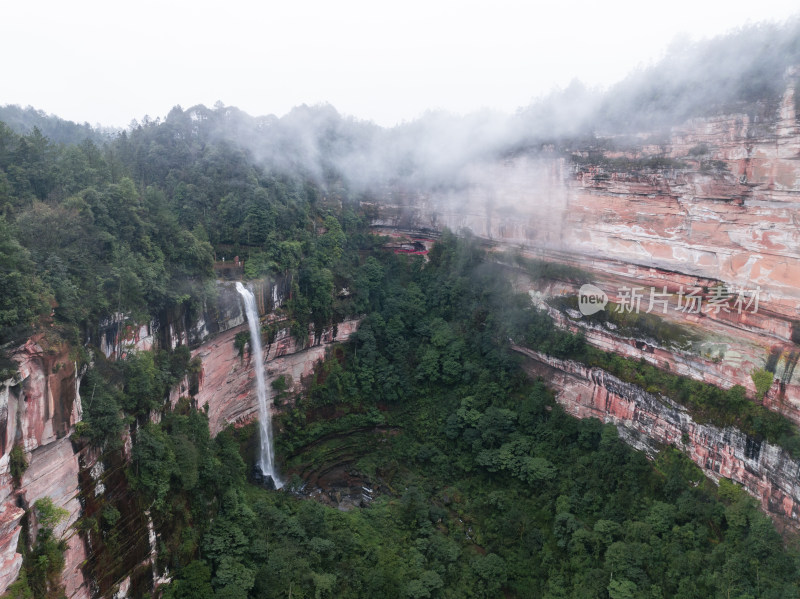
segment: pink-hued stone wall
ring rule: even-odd
[[[25,513],[39,498],[50,497],[57,506],[65,508],[70,515],[54,532],[65,537],[68,543],[62,580],[69,599],[88,599],[94,591],[94,582],[84,575],[85,565],[91,554],[84,539],[73,526],[82,514],[80,496],[82,476],[90,487],[92,497],[106,493],[101,453],[89,447],[75,447],[69,437],[81,419],[80,378],[68,346],[60,342],[48,342],[48,335],[38,334],[8,353],[17,366],[18,375],[0,383],[0,595],[18,577],[23,557],[16,551]],[[244,317],[232,281],[218,284],[218,300],[213,311],[206,310],[191,323],[184,314],[175,322],[136,324],[121,314],[115,315],[98,326],[97,345],[108,358],[119,359],[132,351],[147,351],[164,344],[172,348],[181,343],[205,341],[220,330],[221,335],[195,350],[194,354],[203,357],[209,348],[220,348],[228,359],[233,352],[233,336],[243,328]],[[283,329],[270,349],[269,358],[275,362],[270,371],[290,374],[297,390],[303,377],[308,375],[334,338],[332,327],[324,330],[315,342],[312,330],[308,347],[299,347]],[[209,405],[217,419],[212,427],[215,434],[227,423],[254,417],[254,397],[248,395],[252,370],[236,356],[231,362],[231,377],[236,380],[240,401],[232,401],[226,393],[214,394],[210,386],[201,384],[201,396]],[[265,313],[281,306],[288,285],[287,281],[253,281],[260,312]],[[22,478],[19,489],[15,489],[9,471],[10,453],[15,444],[22,447],[29,465]],[[212,364],[204,364],[204,373],[225,389],[225,382],[216,381],[217,354],[211,350]],[[336,340],[345,340],[357,325],[357,321],[338,324]],[[127,557],[145,564],[154,558],[147,552]],[[31,515],[29,534],[35,539],[36,523]],[[116,488],[113,493],[124,493],[125,489]],[[181,395],[177,389],[172,397]]]
[[[233,344],[236,334],[247,330],[247,324],[242,324],[223,333],[203,344],[192,353],[202,360],[199,389],[194,399],[199,407],[208,406],[209,424],[213,435],[230,424],[249,422],[257,417],[258,406],[255,391],[255,375],[247,348],[241,357]],[[311,375],[316,364],[325,357],[325,353],[332,343],[346,341],[356,329],[359,321],[355,319],[338,323],[334,336],[334,327],[326,327],[317,340],[311,330],[307,344],[300,344],[291,336],[288,328],[279,329],[274,343],[264,345],[267,384],[283,374],[292,383],[289,392],[298,391],[303,380]],[[177,400],[178,394],[172,397]]]
[[[671,311],[667,318],[695,332],[704,342],[683,352],[650,339],[629,339],[558,316],[563,327],[585,330],[588,341],[599,348],[646,360],[684,375],[727,387],[739,384],[756,393],[750,375],[756,369],[775,366],[775,383],[763,403],[800,424],[800,369],[795,368],[800,350],[800,176],[800,121],[795,111],[796,70],[790,75],[782,102],[772,121],[755,123],[746,113],[693,119],[675,127],[655,146],[646,132],[623,145],[628,149],[604,150],[601,158],[589,160],[589,153],[576,146],[568,153],[584,157],[576,162],[549,146],[505,160],[465,166],[464,185],[458,189],[429,191],[389,189],[374,207],[376,227],[423,233],[449,228],[454,231],[468,230],[488,242],[498,254],[508,252],[576,267],[584,271],[586,281],[573,281],[549,295],[574,294],[582,283],[594,283],[619,303],[618,289],[638,287],[671,293],[673,307],[680,289],[730,287],[760,292],[757,310],[694,314]],[[657,156],[662,168],[642,168],[642,161]]]
[[[800,123],[794,111],[794,81],[790,81],[774,123],[755,126],[747,115],[736,114],[692,120],[673,128],[668,139],[658,146],[648,146],[643,133],[639,146],[623,151],[605,151],[605,159],[644,159],[656,156],[677,166],[649,169],[596,160],[596,164],[577,164],[550,148],[515,158],[465,167],[465,187],[448,191],[390,190],[379,204],[374,224],[420,231],[431,229],[466,230],[505,247],[562,252],[581,262],[603,261],[596,267],[621,265],[640,272],[649,269],[745,287],[761,286],[764,309],[788,320],[800,318]],[[705,144],[708,154],[698,154],[699,145]]]
[[[800,425],[800,372],[795,367],[800,358],[800,348],[793,344],[767,335],[764,330],[738,325],[735,320],[716,318],[712,313],[707,316],[688,318],[670,308],[665,316],[658,309],[655,313],[658,317],[682,326],[687,335],[694,335],[693,339],[682,347],[675,343],[650,337],[625,336],[617,331],[582,317],[578,311],[561,311],[548,304],[546,300],[561,296],[575,296],[578,292],[579,283],[534,281],[516,268],[511,270],[517,290],[528,292],[537,306],[548,312],[558,326],[572,332],[582,332],[589,344],[599,349],[637,360],[641,359],[659,368],[727,389],[737,385],[745,387],[751,397],[758,395],[749,373],[765,367],[771,353],[775,356],[773,385],[762,400],[765,406],[779,412]],[[613,278],[604,273],[593,280],[609,290],[609,300],[619,302],[619,297],[614,294]],[[647,279],[640,279],[640,283],[656,286],[660,291],[663,286]]]
[[[22,564],[22,556],[16,552],[24,510],[43,497],[51,497],[56,505],[67,510],[69,516],[56,530],[56,535],[63,535],[69,539],[63,578],[68,597],[81,599],[89,597],[81,569],[86,553],[84,542],[72,527],[80,516],[81,506],[78,500],[78,456],[68,437],[81,417],[78,376],[67,345],[50,345],[44,335],[37,335],[9,353],[19,369],[17,376],[0,384],[0,491],[0,563],[2,567],[0,578],[0,593],[15,580]],[[14,488],[9,469],[10,450],[18,444],[24,449],[28,465],[18,490]],[[36,522],[31,518],[31,534],[35,532]]]
[[[542,376],[556,392],[556,400],[569,413],[579,418],[595,418],[616,425],[622,438],[631,445],[652,455],[660,446],[673,445],[681,449],[712,479],[728,478],[743,485],[748,492],[759,500],[764,510],[779,518],[780,523],[800,529],[800,481],[798,475],[800,464],[779,447],[755,440],[734,428],[721,428],[695,422],[685,409],[664,397],[647,392],[635,385],[624,382],[605,371],[568,360],[562,360],[516,345],[514,349],[527,357],[525,368],[533,376]]]

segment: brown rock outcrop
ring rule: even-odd
[[[22,555],[16,552],[19,536],[22,530],[20,524],[21,520],[24,515],[24,510],[9,502],[0,505],[0,592],[4,592],[7,588],[17,577],[22,564]]]
[[[213,435],[230,424],[247,422],[257,417],[258,406],[255,391],[255,376],[248,352],[240,356],[234,345],[234,339],[237,333],[247,331],[247,325],[243,324],[226,331],[202,345],[192,353],[202,361],[198,392],[194,398],[199,407],[208,406],[209,424]],[[265,364],[268,384],[283,374],[291,385],[286,391],[293,392],[299,390],[303,380],[312,374],[315,365],[323,359],[330,344],[347,340],[357,327],[359,320],[347,320],[333,327],[326,327],[317,339],[311,330],[307,344],[300,344],[291,336],[288,328],[280,328],[273,343],[264,345]]]
[[[599,347],[673,368],[678,372],[722,386],[742,385],[754,391],[750,373],[765,366],[775,370],[776,386],[767,398],[767,405],[800,423],[800,370],[794,368],[800,352],[800,128],[794,95],[796,80],[790,80],[774,120],[755,122],[746,113],[693,119],[675,128],[655,146],[645,133],[616,150],[570,148],[559,153],[550,146],[499,162],[468,166],[465,188],[425,193],[391,189],[375,211],[374,225],[424,233],[434,229],[468,230],[500,250],[580,268],[587,279],[563,291],[573,294],[582,283],[596,283],[616,302],[620,301],[618,289],[639,287],[673,294],[669,318],[698,332],[706,344],[683,353],[642,339],[627,341],[598,330],[587,331],[587,340]],[[680,290],[704,289],[706,294],[718,286],[758,293],[758,309],[679,314],[673,309]]]
[[[150,573],[152,557],[145,517],[130,515],[125,522],[142,522],[136,530],[126,531],[131,539],[126,555],[107,559],[96,554],[102,539],[95,539],[92,551],[88,550],[85,538],[76,532],[74,525],[85,509],[95,510],[99,499],[124,503],[127,490],[120,466],[112,476],[104,471],[104,457],[90,447],[75,448],[69,438],[81,416],[79,381],[67,344],[51,342],[41,333],[10,352],[19,374],[0,384],[0,574],[0,594],[17,578],[23,557],[16,552],[23,514],[36,500],[48,496],[70,516],[54,531],[68,540],[62,579],[69,599],[87,599],[100,588],[109,589],[132,584],[130,576]],[[143,325],[134,323],[120,313],[99,324],[96,344],[108,358],[121,358],[129,351],[145,351],[161,346],[175,347],[178,343],[201,342],[220,330],[223,335],[195,350],[194,354],[213,358],[203,369],[210,382],[201,377],[200,398],[211,407],[213,433],[217,432],[228,422],[243,421],[256,415],[255,398],[251,391],[252,369],[234,353],[233,336],[243,328],[244,316],[233,283],[220,281],[213,310],[204,310],[192,320],[186,314],[170,315]],[[308,346],[300,346],[289,337],[288,330],[281,330],[269,352],[272,372],[287,373],[295,390],[334,340],[333,327],[324,330],[316,341],[312,330]],[[262,314],[279,307],[288,288],[287,280],[252,282]],[[9,470],[9,454],[14,445],[21,445],[29,462],[18,489],[14,489]],[[346,322],[338,325],[337,341],[346,339],[358,323]],[[220,359],[229,370],[217,381]],[[36,522],[31,522],[31,540],[35,535]]]
[[[39,498],[50,497],[56,505],[68,510],[68,517],[55,528],[56,536],[67,538],[68,546],[65,555],[65,564],[62,575],[67,597],[86,599],[90,596],[82,570],[87,554],[84,541],[72,527],[82,514],[81,504],[79,500],[79,456],[68,437],[40,447],[31,452],[29,466],[22,479],[19,494],[26,506],[32,506]]]
[[[648,393],[635,385],[624,382],[599,368],[590,368],[573,361],[557,359],[526,348],[515,346],[515,350],[527,356],[526,368],[530,374],[542,377],[549,381],[556,392],[556,400],[571,414],[580,418],[596,418],[616,425],[622,438],[631,445],[652,455],[663,445],[674,445],[682,450],[712,479],[728,478],[743,485],[746,490],[760,501],[764,510],[795,528],[800,528],[800,482],[797,478],[800,464],[779,447],[755,440],[733,428],[721,428],[695,422],[685,409],[664,397]]]
[[[0,451],[6,456],[15,444],[21,444],[26,451],[31,451],[67,435],[71,427],[81,418],[75,364],[69,355],[69,347],[65,345],[50,346],[43,335],[38,335],[10,352],[11,359],[17,364],[18,374],[12,379],[0,383]],[[5,474],[0,461],[0,475]]]
[[[514,272],[515,288],[529,293],[536,305],[547,312],[558,326],[572,332],[582,332],[589,344],[599,349],[646,362],[668,371],[728,389],[736,385],[744,386],[753,398],[758,392],[749,374],[766,365],[765,360],[772,359],[775,381],[763,401],[767,407],[781,413],[800,425],[800,377],[796,371],[796,365],[800,358],[800,349],[791,343],[772,339],[765,342],[763,331],[738,325],[735,321],[717,317],[714,313],[688,320],[673,310],[675,297],[670,298],[671,306],[665,315],[656,310],[655,315],[661,320],[681,325],[681,329],[692,339],[678,343],[644,334],[621,334],[609,325],[603,326],[584,317],[577,311],[564,312],[549,305],[546,301],[563,296],[575,296],[578,292],[578,285],[567,281],[555,283],[544,281],[533,281],[524,273]],[[611,301],[620,302],[608,273],[604,273],[594,280],[609,291]]]
[[[89,598],[81,570],[86,554],[83,540],[70,529],[80,515],[81,507],[78,498],[78,457],[68,437],[81,416],[78,389],[79,383],[74,364],[69,355],[69,347],[63,344],[50,345],[44,335],[37,335],[10,353],[18,368],[17,376],[2,383],[0,391],[0,506],[0,561],[3,565],[0,580],[0,593],[16,579],[23,559],[16,551],[24,510],[17,506],[31,507],[39,498],[51,497],[56,505],[67,510],[70,516],[55,530],[56,534],[69,537],[63,580],[69,597]],[[10,450],[17,444],[23,446],[28,464],[19,489],[14,489],[9,470]]]

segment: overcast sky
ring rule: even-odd
[[[717,35],[750,22],[781,21],[797,12],[797,0],[670,0],[659,2],[636,0],[469,1],[407,0],[390,3],[362,0],[259,2],[190,0],[80,0],[66,1],[6,0],[0,10],[0,52],[3,57],[0,104],[30,105],[71,120],[123,127],[145,115],[163,117],[176,103],[186,108],[199,103],[235,105],[253,115],[284,114],[295,105],[329,102],[343,113],[389,125],[414,118],[429,108],[462,113],[486,107],[511,111],[577,78],[590,86],[607,86],[624,77],[630,70],[658,58],[673,43]]]

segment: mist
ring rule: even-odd
[[[283,116],[252,116],[237,108],[219,103],[213,106],[174,107],[165,119],[134,121],[126,132],[134,136],[139,129],[158,128],[158,135],[171,136],[171,144],[188,152],[192,143],[221,142],[246,153],[269,173],[298,173],[315,181],[324,192],[345,190],[348,198],[399,198],[405,193],[438,201],[451,211],[480,201],[509,212],[521,208],[503,199],[511,195],[502,178],[509,179],[511,171],[529,170],[538,157],[568,159],[578,150],[613,147],[634,152],[648,138],[666,138],[671,128],[691,118],[730,113],[747,113],[754,122],[774,113],[786,85],[786,72],[800,66],[800,17],[781,23],[765,23],[744,27],[731,34],[696,42],[677,40],[661,61],[639,68],[608,89],[588,88],[577,80],[540,97],[511,114],[487,109],[463,115],[431,110],[415,120],[388,128],[341,113],[332,104],[300,105]],[[35,125],[54,141],[68,143],[88,137],[101,144],[112,132],[49,117],[40,111],[11,106],[0,109],[0,117],[18,132],[28,133]]]
[[[258,162],[270,170],[302,172],[318,181],[323,187],[336,180],[355,194],[377,193],[389,187],[414,189],[426,193],[458,190],[485,184],[479,174],[491,163],[525,156],[528,160],[542,153],[568,156],[572,148],[612,136],[621,144],[620,134],[660,135],[690,118],[741,111],[759,117],[774,111],[786,84],[784,78],[787,69],[800,64],[800,20],[796,18],[783,24],[762,24],[745,27],[729,35],[692,43],[676,42],[661,62],[639,69],[608,90],[589,89],[576,80],[564,89],[556,89],[513,114],[485,110],[461,116],[442,111],[431,111],[416,120],[390,128],[341,114],[332,105],[298,106],[283,117],[252,117],[233,107],[173,109],[164,124],[170,127],[188,119],[194,134],[225,140],[248,151]]]

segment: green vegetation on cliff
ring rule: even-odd
[[[218,133],[231,111],[206,111],[198,122],[176,108],[164,123],[146,123],[104,144],[54,145],[37,128],[21,136],[0,124],[0,273],[5,293],[0,305],[1,342],[20,340],[34,327],[45,327],[91,347],[99,321],[121,311],[140,321],[166,313],[188,315],[208,300],[215,259],[245,258],[244,276],[285,276],[291,289],[284,313],[298,338],[354,314],[365,315],[358,332],[319,368],[309,389],[299,397],[281,397],[285,410],[277,420],[277,452],[293,492],[270,491],[248,484],[254,426],[210,436],[207,415],[184,397],[170,410],[166,395],[184,375],[197,370],[186,347],[131,353],[110,363],[96,350],[81,383],[83,417],[73,441],[103,451],[104,483],[115,482],[115,493],[82,496],[88,508],[76,528],[97,552],[84,566],[103,595],[132,571],[138,577],[147,551],[145,509],[158,531],[156,569],[174,578],[163,590],[166,598],[371,597],[786,597],[796,593],[799,558],[745,493],[728,482],[715,488],[681,453],[667,448],[653,464],[618,440],[615,428],[566,416],[542,383],[527,380],[510,345],[511,338],[551,354],[602,366],[622,378],[677,398],[703,417],[790,444],[793,432],[783,420],[747,401],[740,390],[725,392],[589,348],[581,337],[562,332],[523,295],[514,295],[505,276],[472,241],[446,233],[425,260],[381,251],[334,169],[306,172],[296,165],[261,162]],[[371,484],[375,497],[368,507],[342,512],[304,496],[302,474],[336,470]],[[43,596],[54,590],[64,544],[44,528],[42,542],[26,555],[26,576],[13,591]],[[545,276],[562,276],[566,270],[529,262]],[[122,443],[127,432],[132,439],[128,462]],[[150,591],[133,583],[136,597]]]
[[[245,483],[246,463],[252,464],[251,428],[223,433],[212,443],[187,433],[180,423],[189,418],[202,425],[202,415],[172,416],[149,429],[147,447],[163,447],[150,457],[137,453],[139,477],[154,503],[169,551],[162,556],[175,578],[164,597],[557,597],[664,597],[791,596],[797,586],[798,554],[785,548],[770,522],[741,488],[725,482],[717,488],[679,451],[667,448],[653,464],[619,440],[615,428],[593,420],[579,421],[565,414],[542,383],[527,381],[508,342],[508,333],[529,311],[525,297],[515,297],[503,275],[470,242],[446,236],[431,254],[430,264],[386,253],[367,258],[358,269],[359,293],[369,296],[368,314],[351,343],[336,350],[318,370],[311,387],[278,419],[278,452],[291,489],[303,488],[299,473],[339,471],[370,483],[376,497],[367,507],[344,512],[285,491],[267,491]],[[188,442],[182,454],[198,457],[189,468],[177,466],[178,445]],[[220,459],[228,460],[226,469],[202,468]]]
[[[117,487],[107,498],[86,497],[87,511],[76,527],[98,552],[85,567],[103,593],[132,570],[144,558],[139,540],[144,501],[158,500],[164,481],[158,470],[135,469],[135,497],[126,497],[126,482],[120,480],[125,434],[132,433],[135,465],[164,449],[164,438],[146,425],[152,414],[163,410],[168,392],[186,375],[197,377],[197,366],[185,345],[169,350],[166,338],[154,352],[130,352],[107,362],[99,348],[108,323],[124,315],[133,324],[155,321],[162,336],[169,337],[169,325],[196,317],[204,307],[214,311],[214,262],[241,256],[247,277],[281,276],[291,288],[284,315],[299,338],[307,336],[310,324],[324,325],[362,309],[358,296],[333,293],[352,285],[359,249],[372,247],[363,217],[342,203],[335,185],[301,170],[258,161],[218,135],[230,111],[210,111],[201,127],[177,110],[164,122],[148,122],[103,142],[95,136],[69,145],[53,142],[35,126],[20,133],[0,122],[0,355],[0,371],[13,377],[15,365],[4,354],[38,330],[71,342],[81,375],[82,421],[75,426],[75,445],[94,444]],[[166,468],[173,453],[180,467],[187,458],[179,447],[164,454]],[[21,473],[20,451],[14,450],[13,475]],[[27,552],[25,571],[35,554]],[[81,129],[71,128],[68,137]]]
[[[322,180],[311,173],[270,162],[257,163],[250,154],[218,136],[228,117],[228,110],[209,111],[201,127],[177,108],[164,122],[147,122],[100,145],[89,139],[74,145],[54,144],[37,128],[21,136],[0,122],[0,281],[4,290],[0,303],[0,342],[23,340],[40,320],[51,318],[73,342],[92,337],[99,322],[115,313],[129,314],[135,322],[197,312],[205,301],[214,301],[208,284],[213,280],[213,262],[241,256],[247,276],[283,275],[293,280],[291,309],[301,329],[310,322],[322,323],[341,316],[343,308],[332,293],[334,283],[347,283],[353,250],[371,242],[365,234],[364,219],[350,208],[339,209],[348,192],[337,183],[334,173]]]
[[[649,392],[666,396],[687,408],[697,422],[708,422],[723,428],[732,426],[759,440],[764,440],[782,447],[795,457],[800,457],[800,435],[796,426],[786,417],[770,410],[748,398],[744,387],[737,385],[727,390],[658,368],[642,360],[636,360],[600,350],[589,345],[581,334],[573,334],[557,327],[545,312],[530,313],[527,322],[521,322],[512,335],[519,343],[557,357],[575,360],[593,367],[599,367],[627,382],[635,384]],[[686,340],[679,328],[673,325],[666,325],[661,329],[670,333],[674,339]],[[634,323],[639,331],[652,331],[654,327],[650,321],[637,319]]]
[[[50,497],[45,497],[35,501],[32,512],[37,526],[36,539],[30,551],[24,542],[19,544],[25,561],[18,581],[11,585],[3,597],[5,599],[64,598],[64,586],[59,576],[64,566],[67,541],[64,534],[57,535],[55,529],[70,515],[67,511],[56,506]],[[24,526],[26,534],[31,522],[29,515]]]

